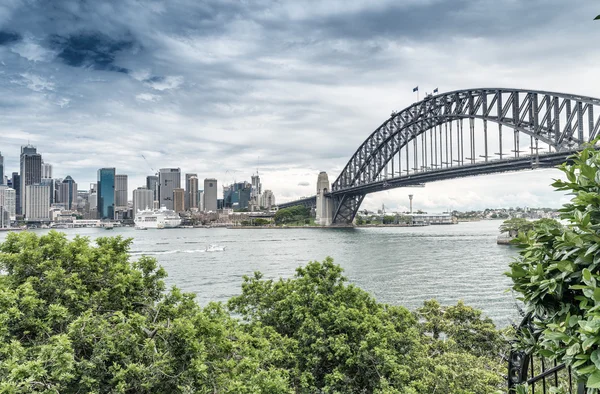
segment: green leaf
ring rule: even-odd
[[[590,375],[586,383],[587,388],[600,388],[600,371],[598,370],[597,370],[591,374]]]
[[[599,20],[600,19],[600,15],[599,15],[595,17],[594,20]]]
[[[599,370],[600,370],[600,349],[599,351],[598,349],[591,353],[590,359]]]

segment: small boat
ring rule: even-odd
[[[225,248],[226,247],[222,246],[212,244],[206,247],[206,252],[220,252],[225,250]]]
[[[104,228],[106,230],[113,230],[114,228],[114,224],[112,223],[105,223]]]
[[[136,230],[148,230],[148,228],[146,227],[140,227],[136,226],[135,229]]]

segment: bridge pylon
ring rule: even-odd
[[[332,199],[329,195],[331,185],[329,182],[327,173],[323,171],[319,173],[317,183],[316,210],[316,224],[324,226],[328,226],[332,224],[333,216],[333,203]]]

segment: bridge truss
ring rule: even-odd
[[[333,225],[351,224],[366,194],[386,189],[467,176],[542,167],[550,167],[562,162],[585,143],[592,141],[599,134],[600,118],[594,115],[600,113],[600,99],[561,93],[516,89],[485,88],[454,91],[426,98],[391,116],[365,140],[350,159],[337,179],[333,182],[330,195],[334,202]],[[496,127],[489,127],[490,121]]]

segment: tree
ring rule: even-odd
[[[560,209],[562,219],[568,223],[564,227],[545,222],[535,226],[531,232],[519,234],[518,241],[522,250],[518,259],[512,263],[507,274],[513,281],[513,289],[519,292],[528,312],[533,313],[535,331],[540,334],[536,345],[524,339],[519,345],[527,350],[569,365],[581,379],[586,380],[588,389],[600,389],[600,239],[597,232],[600,225],[600,153],[591,145],[571,157],[572,163],[558,166],[568,179],[555,181],[553,185],[558,191],[565,191],[574,197]],[[526,330],[520,333],[520,338],[530,338],[532,333]]]
[[[518,233],[523,232],[527,232],[533,228],[533,222],[527,220],[523,218],[512,218],[503,222],[500,228],[500,233],[507,233],[511,237],[516,237]]]
[[[152,258],[144,257],[133,263],[129,261],[128,250],[132,240],[120,238],[98,238],[96,248],[83,236],[68,242],[65,235],[52,231],[47,235],[39,237],[32,233],[9,234],[0,248],[0,272],[6,272],[0,279],[0,392],[27,393],[134,392],[138,393],[177,392],[222,392],[226,393],[289,392],[286,371],[275,369],[270,365],[283,355],[272,349],[267,335],[253,336],[241,330],[220,305],[212,304],[203,309],[197,305],[192,294],[183,293],[176,288],[166,291],[163,280],[167,273]]]
[[[301,205],[285,208],[278,210],[274,217],[275,223],[279,225],[283,224],[287,224],[297,222],[301,222],[303,223],[306,219],[310,219],[310,209]]]

